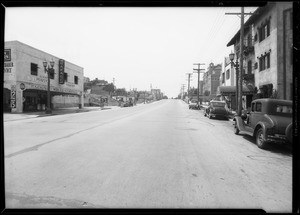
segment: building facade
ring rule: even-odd
[[[47,109],[47,90],[48,78],[47,74],[44,70],[43,61],[54,61],[54,73],[51,73],[50,78],[51,108],[72,107],[83,107],[83,68],[59,58],[47,53],[27,45],[18,41],[10,41],[5,43],[4,58],[4,81],[3,104],[4,111],[22,113],[20,112],[33,111],[41,111]]]
[[[212,63],[210,63],[210,64],[203,76],[203,94],[208,100],[213,99],[215,99],[217,96],[217,91],[220,84],[220,77],[222,69],[222,64],[219,64],[215,65]]]
[[[243,108],[248,108],[252,100],[258,98],[274,98],[291,100],[293,95],[293,51],[292,47],[293,43],[293,2],[268,2],[265,6],[257,9],[245,24],[243,60],[243,71],[242,75],[243,81],[243,89],[250,89],[251,93],[247,95],[243,92]],[[240,31],[236,34],[227,45],[228,46],[234,45],[235,55],[239,57],[240,41]]]

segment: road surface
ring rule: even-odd
[[[292,212],[292,154],[281,147],[265,150],[259,149],[250,137],[234,134],[231,121],[204,118],[202,110],[188,110],[188,105],[182,101],[169,99],[143,105],[118,109],[33,118],[24,120],[5,122],[4,126],[5,140],[5,188],[7,208],[207,208],[237,208],[262,209],[268,212]]]

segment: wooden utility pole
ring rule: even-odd
[[[240,56],[239,70],[239,74],[237,78],[238,78],[238,88],[237,86],[238,91],[236,93],[238,104],[238,113],[237,111],[238,116],[241,116],[242,112],[242,96],[243,78],[243,58],[244,40],[244,15],[251,15],[254,13],[244,13],[244,7],[241,7],[241,13],[225,13],[225,15],[240,15],[241,20],[240,35]]]
[[[200,74],[201,70],[205,70],[204,69],[200,69],[201,64],[202,65],[206,65],[205,64],[197,63],[192,65],[198,65],[198,69],[194,69],[192,70],[196,70],[198,74],[198,83],[197,87],[198,85],[197,92],[197,100],[199,106],[200,104],[199,96],[200,84]]]
[[[188,76],[188,102],[189,104],[190,94],[190,80],[192,73],[186,73]]]

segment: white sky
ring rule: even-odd
[[[6,9],[5,32],[5,41],[17,40],[84,68],[84,77],[104,79],[111,83],[115,77],[116,88],[136,89],[141,90],[150,90],[150,84],[155,88],[160,88],[164,94],[170,97],[175,97],[179,94],[182,83],[187,86],[187,73],[193,73],[194,63],[206,63],[201,68],[206,69],[211,61],[215,64],[223,63],[224,57],[229,55],[233,47],[226,47],[227,44],[240,28],[240,18],[236,15],[224,15],[230,12],[240,12],[240,7],[149,7],[81,8],[65,8],[61,7],[45,8],[36,7],[8,8]],[[197,75],[195,72],[191,82],[191,86],[197,87]],[[245,7],[245,12],[253,12],[256,8]]]

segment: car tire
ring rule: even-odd
[[[212,119],[212,116],[210,114],[208,115],[209,119]]]
[[[267,143],[263,138],[263,130],[261,127],[256,133],[256,143],[258,147],[262,149],[266,148],[267,144]]]
[[[234,134],[238,135],[240,131],[238,127],[237,126],[237,122],[235,120],[234,129]]]

